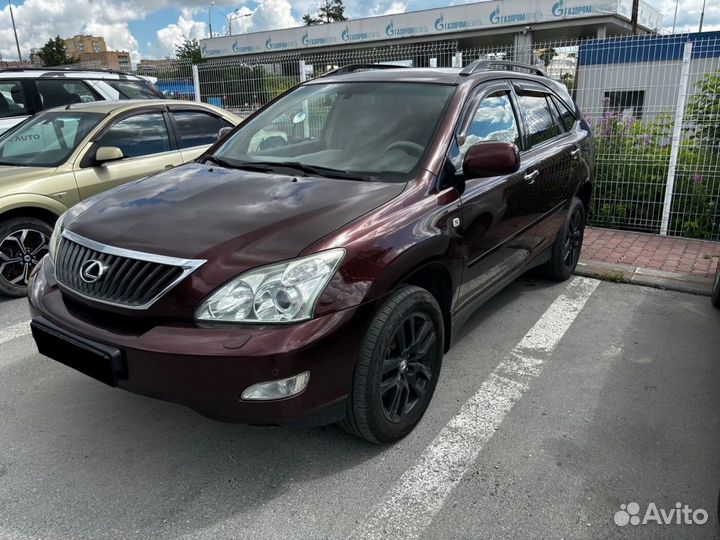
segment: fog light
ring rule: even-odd
[[[310,378],[310,372],[307,371],[295,376],[284,379],[259,383],[251,386],[244,390],[241,396],[242,400],[273,400],[285,398],[298,394],[306,388]]]

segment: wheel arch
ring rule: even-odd
[[[423,263],[409,272],[396,286],[403,284],[416,286],[428,291],[437,300],[443,318],[444,336],[443,350],[447,352],[451,343],[452,321],[452,307],[455,290],[451,271],[445,264],[437,260],[431,260]]]

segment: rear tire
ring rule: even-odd
[[[364,337],[354,375],[351,394],[348,400],[345,420],[341,422],[341,427],[353,435],[374,443],[392,443],[404,437],[417,425],[427,409],[439,377],[443,353],[443,319],[438,303],[430,293],[419,287],[406,285],[393,292],[378,309]]]
[[[15,297],[25,296],[27,292],[27,283],[31,272],[43,256],[47,253],[50,237],[52,233],[52,226],[43,220],[32,217],[19,217],[10,219],[0,223],[0,295]]]
[[[720,309],[720,261],[719,259],[711,296],[711,302],[716,308]]]
[[[541,268],[542,273],[548,278],[558,281],[565,281],[571,276],[575,269],[579,260],[584,236],[585,222],[585,210],[582,202],[578,197],[573,197],[565,222],[559,232],[551,249],[551,258]]]

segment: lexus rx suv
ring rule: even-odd
[[[317,425],[338,422],[349,432],[372,442],[389,443],[406,435],[421,420],[436,387],[443,357],[466,319],[480,304],[528,269],[538,266],[553,280],[568,279],[578,261],[592,187],[593,137],[565,87],[528,65],[484,61],[459,69],[421,69],[376,65],[348,66],[297,86],[253,114],[194,162],[98,195],[74,206],[57,221],[47,255],[36,269],[29,286],[33,333],[39,352],[103,382],[134,392],[183,404],[213,418],[256,424]]]

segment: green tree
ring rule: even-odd
[[[557,53],[554,48],[540,49],[538,56],[543,62],[546,68],[547,68],[552,61],[557,55]]]
[[[52,38],[39,50],[38,55],[42,60],[45,66],[50,67],[74,63],[73,59],[68,57],[65,48],[64,41],[58,35],[54,38]]]
[[[182,44],[176,46],[175,53],[177,58],[191,61],[194,64],[202,63],[203,60],[199,43],[197,39],[188,39],[186,37]]]
[[[720,72],[707,74],[695,84],[696,91],[690,98],[686,112],[686,123],[692,126],[692,137],[698,142],[704,144],[709,151],[720,152]]]
[[[342,0],[322,0],[318,10],[317,16],[313,16],[309,14],[303,15],[303,21],[307,26],[321,24],[344,21],[348,20],[344,13],[345,7]]]

